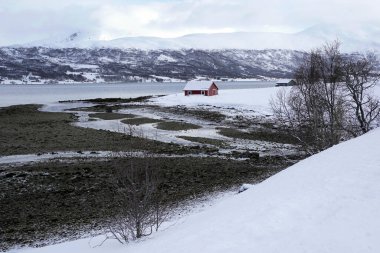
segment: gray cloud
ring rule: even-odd
[[[94,34],[100,38],[107,39],[125,36],[136,36],[140,35],[169,37],[178,36],[190,33],[211,32],[258,31],[295,32],[319,23],[328,23],[344,25],[349,28],[354,28],[358,25],[369,24],[375,25],[379,24],[378,12],[380,4],[372,0],[317,0],[292,0],[288,1],[280,0],[194,0],[162,1],[110,0],[68,0],[62,1],[40,0],[0,0],[0,45],[19,44],[50,37],[62,37],[77,31],[87,31]]]

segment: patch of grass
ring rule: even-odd
[[[215,139],[209,138],[200,137],[186,136],[178,136],[176,137],[181,138],[189,141],[194,142],[211,145],[219,147],[227,147],[228,145],[222,140]]]
[[[159,108],[163,111],[166,111],[177,114],[190,116],[201,119],[215,122],[219,122],[223,121],[226,117],[225,115],[219,112],[200,109],[190,109],[184,106],[176,106],[178,107],[173,107]]]
[[[133,106],[133,104],[127,106],[127,105],[124,104],[131,103],[140,103],[145,102],[153,97],[154,96],[140,96],[142,97],[130,98],[98,98],[92,99],[78,100],[74,100],[60,101],[58,102],[62,103],[83,102],[94,103],[98,104],[90,107],[82,107],[70,109],[66,110],[68,111],[83,111],[104,112],[109,112],[116,111],[120,109],[128,107]]]
[[[128,118],[135,118],[136,116],[137,115],[130,114],[112,113],[95,113],[93,114],[89,114],[89,117],[95,118],[99,118],[105,120],[112,120]]]
[[[77,100],[59,101],[60,103],[71,102],[82,102],[101,103],[127,103],[140,102],[144,102],[152,98],[152,96],[139,96],[141,97],[131,98],[97,98],[93,99]]]
[[[126,119],[121,121],[122,123],[132,125],[137,125],[148,124],[162,122],[161,120],[157,119],[143,117],[139,117],[139,118]]]
[[[233,128],[217,128],[220,134],[227,137],[234,138],[253,140],[265,141],[272,142],[288,144],[297,144],[297,140],[291,136],[288,135],[279,131],[269,130],[263,129],[259,129],[255,131],[248,132],[244,132]]]
[[[117,110],[125,108],[125,106],[117,104],[115,105],[99,104],[101,105],[97,105],[89,107],[81,107],[69,109],[64,110],[67,111],[77,111],[94,112],[105,112],[110,113],[113,111],[117,111]]]
[[[194,124],[182,122],[169,121],[165,121],[163,122],[159,122],[156,127],[158,129],[172,131],[179,131],[183,130],[198,129],[202,127]]]

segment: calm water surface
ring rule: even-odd
[[[64,100],[73,100],[99,98],[121,97],[125,98],[152,95],[164,95],[182,92],[185,83],[176,83],[128,83],[106,84],[71,84],[37,85],[0,85],[0,106],[6,106],[18,104],[40,103],[41,104],[49,103]],[[276,83],[267,81],[246,81],[242,82],[217,82],[220,89],[249,89],[256,88],[273,87]]]

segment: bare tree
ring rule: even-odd
[[[355,136],[359,135],[359,134],[368,132],[371,128],[375,120],[379,117],[380,111],[380,107],[379,100],[372,96],[369,91],[376,85],[379,80],[380,76],[376,70],[378,62],[375,54],[371,53],[366,55],[360,54],[347,59],[344,65],[344,80],[347,93],[350,98],[350,105],[353,110],[354,120],[357,122],[357,127],[350,128],[350,132]],[[351,124],[355,126],[356,124]]]
[[[272,108],[277,119],[287,126],[290,133],[299,140],[300,143],[309,154],[318,152],[339,142],[343,134],[342,130],[344,121],[345,105],[342,95],[342,85],[341,81],[342,65],[342,57],[339,51],[339,41],[330,44],[326,44],[323,48],[314,50],[307,54],[294,74],[297,83],[287,95],[283,90],[279,93],[276,99],[272,101]]]
[[[106,231],[106,239],[115,239],[121,243],[125,244],[131,240],[135,240],[151,234],[153,230],[157,230],[166,217],[168,212],[166,207],[163,202],[159,190],[160,178],[158,169],[147,165],[144,167],[136,166],[130,161],[130,165],[117,169],[112,181],[114,188],[114,199],[117,204],[119,212],[109,220]]]
[[[380,105],[378,100],[369,94],[369,90],[374,86],[379,79],[375,71],[375,59],[372,54],[362,58],[344,57],[339,50],[340,44],[337,40],[332,43],[327,43],[321,48],[312,51],[306,55],[295,72],[296,85],[289,92],[279,91],[276,98],[271,101],[272,109],[276,118],[282,123],[291,135],[298,139],[304,150],[311,154],[316,153],[352,136],[367,132],[375,120],[379,119]]]

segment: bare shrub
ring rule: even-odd
[[[293,87],[288,94],[283,90],[278,93],[276,98],[271,103],[273,112],[278,120],[283,123],[294,137],[299,140],[305,151],[312,154],[338,143],[344,134],[342,130],[344,121],[345,105],[342,94],[342,86],[340,78],[342,71],[341,66],[342,58],[339,51],[339,43],[326,44],[323,48],[311,51],[303,60],[295,74],[297,85]]]
[[[109,219],[106,230],[106,239],[115,239],[121,243],[125,244],[132,240],[138,239],[144,236],[150,235],[153,231],[158,229],[168,214],[168,210],[162,201],[161,195],[159,189],[160,181],[160,175],[158,169],[147,165],[144,167],[135,166],[130,159],[128,166],[117,168],[112,180],[114,195],[114,201],[117,203],[118,211],[116,215]]]
[[[113,108],[108,106],[105,108],[106,113],[112,113],[113,112]]]
[[[136,127],[134,125],[130,124],[126,124],[126,128],[125,126],[123,130],[124,134],[125,134],[130,137],[133,137],[134,136],[136,131]]]

